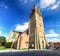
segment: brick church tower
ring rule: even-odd
[[[44,30],[43,22],[41,13],[39,9],[35,4],[34,7],[31,12],[30,14],[29,25],[29,48],[36,49],[45,49],[46,47],[46,42]]]

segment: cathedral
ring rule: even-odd
[[[7,42],[13,42],[13,48],[20,49],[26,48],[35,49],[45,49],[46,47],[46,40],[44,31],[44,27],[43,22],[42,15],[39,8],[35,5],[34,5],[33,9],[31,11],[29,21],[29,26],[27,30],[23,32],[20,32],[12,30],[9,35]]]

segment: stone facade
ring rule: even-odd
[[[46,42],[44,30],[43,22],[41,13],[38,7],[36,6],[35,5],[31,12],[30,16],[29,25],[29,32],[30,32],[29,36],[30,34],[29,41],[30,39],[29,44],[29,48],[38,49],[45,49],[46,47]]]
[[[27,31],[29,30],[27,30],[21,34],[20,38],[18,38],[18,44],[17,49],[19,49],[28,48],[29,40],[29,36]]]
[[[40,49],[45,49],[46,47],[46,42],[44,30],[43,21],[41,13],[38,7],[36,6],[35,5],[30,14],[29,25],[29,29],[28,29],[22,33],[21,32],[12,31],[11,30],[10,34],[8,38],[8,42],[11,42],[12,41],[17,43],[17,46],[15,43],[16,48],[18,49],[27,48]],[[14,37],[14,32],[15,32],[16,35]],[[13,34],[13,38],[12,36]]]
[[[9,35],[7,43],[8,42],[13,42],[14,44],[13,43],[13,48],[18,49],[28,48],[29,38],[28,32],[27,31],[29,30],[27,30],[24,32],[23,33],[21,32],[14,31],[12,30]]]

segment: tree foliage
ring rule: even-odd
[[[0,36],[0,46],[3,46],[6,42],[6,37],[2,36]]]

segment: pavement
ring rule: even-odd
[[[11,50],[11,49],[7,49],[7,50],[0,50],[0,53],[4,53],[4,52],[23,52],[23,51],[28,51],[28,50],[15,50],[15,49],[13,49]],[[54,51],[50,49],[44,49],[44,50],[41,50],[41,51]],[[31,49],[29,51],[37,51],[37,50],[34,49]],[[40,51],[38,50],[38,51]]]
[[[19,52],[28,51],[28,50],[20,50],[12,49],[8,49],[6,50],[0,50],[0,53],[9,52]],[[42,51],[53,51],[53,48],[49,48],[51,49],[43,49]],[[34,49],[29,49],[30,52],[31,51],[38,51]],[[42,50],[38,50],[39,51],[40,51]]]
[[[45,50],[47,51],[43,50],[34,50],[30,51],[20,51],[16,52],[18,51],[11,52],[7,51],[9,52],[0,52],[0,56],[60,56],[60,52],[56,51],[49,51]],[[5,51],[6,51],[6,50],[5,49]]]
[[[10,49],[6,50],[0,50],[0,53],[9,52],[17,52],[28,51],[26,50],[13,50],[15,49],[11,50]]]
[[[26,49],[26,51],[24,50],[20,51],[22,50],[13,50],[11,53],[11,50],[3,50],[1,51],[0,49],[0,56],[60,56],[60,52],[58,51],[46,50],[31,50],[27,51]]]

